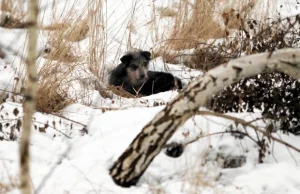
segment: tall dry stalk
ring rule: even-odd
[[[215,21],[214,16],[214,11],[215,1],[201,0],[196,0],[193,4],[185,0],[180,0],[178,7],[178,13],[175,18],[173,29],[170,36],[170,40],[167,43],[170,48],[177,50],[194,48],[198,43],[200,39],[220,38],[224,36],[224,31],[219,24]]]
[[[89,67],[92,73],[101,79],[104,77],[104,69],[105,71],[103,64],[105,64],[108,41],[107,36],[107,30],[106,23],[103,22],[107,20],[105,13],[104,15],[103,9],[106,8],[104,3],[103,0],[90,0],[89,3],[89,26],[90,30],[89,43],[89,48],[88,61]]]
[[[36,103],[37,74],[36,71],[36,59],[37,53],[36,55],[37,33],[37,18],[39,10],[38,0],[29,0],[29,23],[31,24],[28,29],[28,54],[26,64],[27,62],[27,69],[28,81],[27,88],[25,92],[24,112],[23,123],[23,130],[21,140],[20,148],[20,152],[21,186],[21,190],[22,194],[31,194],[30,175],[30,165],[29,161],[30,157],[29,146],[31,129],[32,121],[32,116],[35,109]]]

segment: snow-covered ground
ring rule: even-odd
[[[262,164],[258,162],[258,145],[248,137],[239,138],[228,133],[222,134],[208,135],[232,129],[246,130],[255,140],[258,136],[253,129],[235,125],[233,121],[211,116],[196,116],[187,121],[170,140],[170,142],[186,142],[200,136],[204,136],[192,144],[187,145],[182,155],[177,158],[168,157],[163,150],[154,160],[144,174],[137,185],[129,188],[123,188],[116,186],[109,175],[108,170],[146,124],[170,101],[177,95],[176,90],[141,98],[131,99],[121,98],[109,99],[102,98],[96,90],[89,90],[87,98],[70,105],[62,110],[59,115],[55,115],[36,112],[34,116],[34,123],[30,146],[31,152],[31,180],[34,190],[38,193],[48,194],[127,193],[173,193],[198,193],[213,194],[218,193],[243,194],[279,194],[283,193],[294,194],[300,193],[300,154],[281,144],[272,141],[268,143],[269,147]],[[108,43],[106,64],[108,69],[117,64],[116,59],[126,50],[128,31],[126,26],[133,21],[136,31],[131,34],[131,40],[133,47],[148,50],[158,45],[166,35],[165,30],[169,25],[171,18],[160,18],[153,27],[152,19],[160,17],[151,15],[154,6],[159,7],[172,6],[175,1],[146,1],[110,0],[103,6],[106,13],[107,37]],[[11,98],[0,105],[0,193],[5,191],[4,186],[8,187],[18,183],[19,167],[19,144],[20,130],[19,126],[23,113],[19,98]],[[26,45],[26,31],[0,28],[0,43],[9,47],[6,58],[0,60],[0,98],[2,90],[13,91],[16,76],[22,78],[25,70],[21,59],[12,50],[22,53]],[[56,8],[55,15],[51,11],[52,1],[42,0],[40,5],[44,8],[42,24],[49,24],[65,14],[67,9],[75,9],[74,18],[86,6],[84,1],[61,1]],[[202,75],[202,72],[186,68],[182,65],[165,64],[161,58],[156,58],[151,61],[150,70],[165,71],[166,67],[175,75],[179,77],[186,83],[192,78]],[[297,0],[277,0],[276,10],[280,12],[282,17],[293,15],[300,12]],[[274,136],[287,142],[300,149],[299,137],[278,132]],[[224,160],[229,157],[242,158],[242,166],[237,168],[223,168]],[[250,121],[261,116],[260,113],[251,114],[244,113],[230,115]],[[92,74],[75,68],[72,76],[77,75],[83,80],[87,78],[92,78]],[[46,46],[47,42],[43,32],[39,32],[39,50]],[[80,84],[76,83],[73,89],[68,91],[70,96],[83,91]],[[83,52],[87,50],[88,40],[84,40],[76,45]],[[268,125],[264,121],[258,120],[254,124],[262,128]],[[12,186],[7,193],[15,194],[20,193],[18,189]],[[148,31],[155,29],[162,36],[158,38]],[[263,3],[259,5],[258,12],[263,11],[267,6]],[[46,59],[39,58],[38,63],[42,66]],[[82,105],[91,100],[90,106]]]

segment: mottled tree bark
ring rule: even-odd
[[[39,9],[38,8],[38,0],[29,0],[29,21],[27,21],[33,25],[29,25],[28,32],[28,54],[26,62],[27,64],[27,76],[28,76],[26,89],[25,94],[24,110],[23,123],[23,128],[20,146],[20,167],[21,175],[20,173],[21,183],[21,190],[22,194],[31,194],[30,175],[30,166],[29,159],[30,161],[29,147],[30,137],[32,122],[32,116],[34,112],[36,103],[37,74],[36,71],[36,59],[37,53],[36,55],[37,33],[37,17]]]
[[[224,87],[239,81],[239,80],[262,73],[277,72],[282,72],[296,78],[300,78],[300,49],[284,49],[278,51],[247,56],[238,59],[232,60],[226,64],[221,65],[209,71],[203,76],[192,82],[171,102],[148,123],[137,136],[123,154],[119,158],[110,169],[110,173],[115,183],[123,187],[129,187],[136,184],[151,162],[178,128],[182,125],[192,116],[198,111],[199,107],[205,105],[206,101],[210,99],[215,94],[221,91]]]

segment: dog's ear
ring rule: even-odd
[[[146,51],[141,51],[141,55],[143,56],[148,60],[150,60],[151,54],[150,52]]]
[[[122,57],[120,59],[123,64],[128,64],[133,58],[131,54],[126,54],[128,55],[125,55]]]

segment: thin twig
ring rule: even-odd
[[[201,115],[208,115],[220,117],[230,120],[235,121],[241,124],[252,128],[256,131],[260,132],[261,133],[269,138],[273,139],[272,140],[284,145],[300,153],[300,149],[280,139],[273,136],[262,129],[242,119],[220,113],[213,112],[207,111],[197,111],[196,114]]]
[[[190,141],[184,143],[183,146],[185,146],[193,143],[199,140],[200,139],[216,135],[222,135],[227,133],[232,134],[236,134],[234,133],[239,134],[245,136],[246,136],[250,139],[257,144],[258,144],[258,141],[256,140],[247,133],[246,132],[236,131],[223,131],[219,132],[211,133],[204,135],[200,135],[198,136],[194,139]],[[165,148],[170,147],[168,143],[167,145],[166,143]]]
[[[53,167],[48,171],[47,175],[45,175],[43,179],[35,191],[34,194],[38,194],[44,186],[45,185],[47,181],[51,176],[59,165],[57,164],[61,164],[62,161],[65,157],[66,159],[67,154],[70,152],[72,147],[71,144],[70,144],[63,154],[61,156],[57,161]]]

